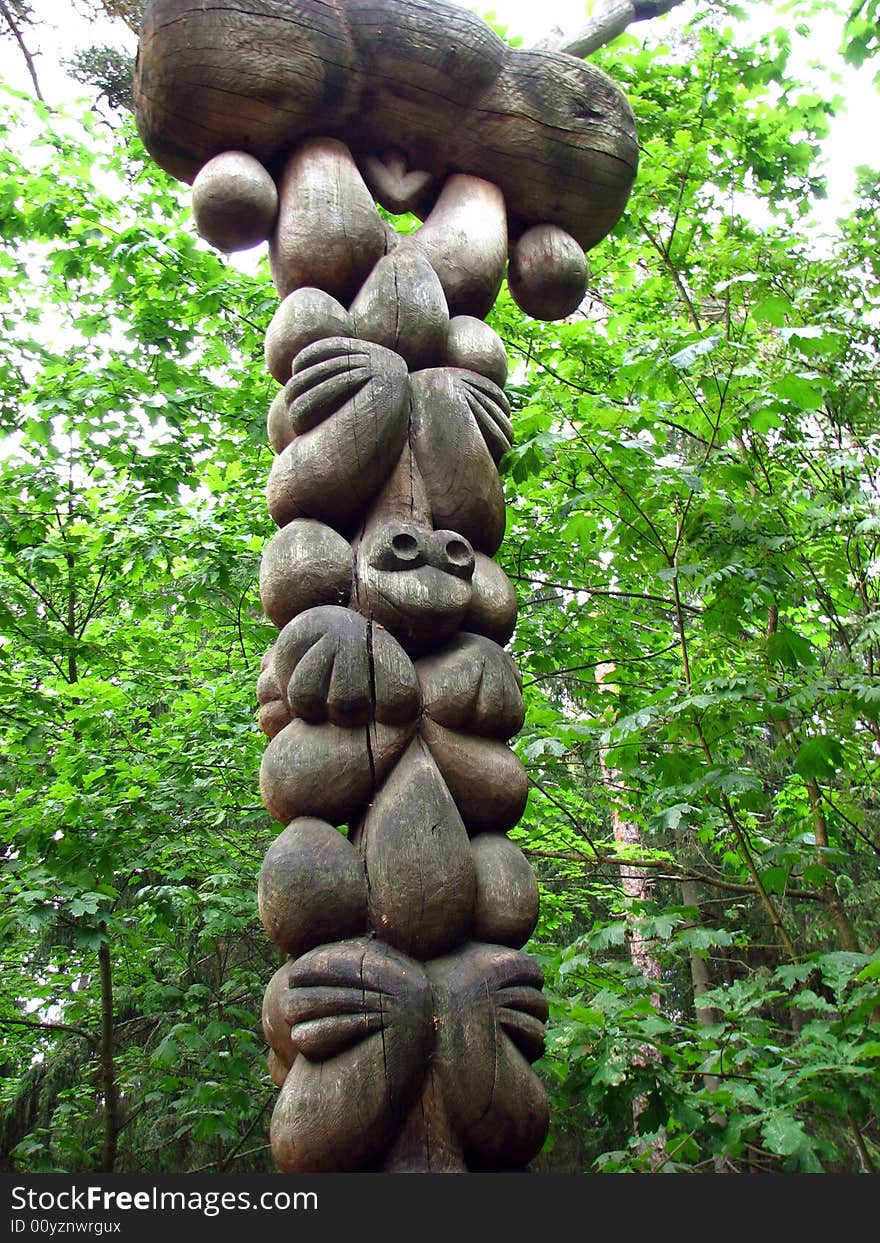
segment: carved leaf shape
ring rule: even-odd
[[[417,738],[378,792],[356,836],[362,848],[368,882],[368,898],[371,924],[382,939],[422,959],[445,951],[463,939],[470,930],[476,887],[476,874],[468,836],[455,805],[431,755]]]

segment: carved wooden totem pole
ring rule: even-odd
[[[622,212],[636,169],[632,114],[617,88],[591,66],[562,54],[512,51],[468,10],[430,0],[151,0],[144,15],[136,85],[138,125],[148,148],[162,168],[192,184],[195,221],[204,238],[225,251],[267,242],[280,303],[265,337],[266,364],[280,386],[268,416],[268,435],[277,454],[267,482],[268,507],[279,529],[264,552],[260,577],[261,604],[279,632],[258,680],[261,726],[269,738],[259,778],[264,805],[284,829],[267,851],[259,882],[259,911],[267,934],[289,958],[267,987],[263,1011],[272,1074],[280,1089],[270,1132],[276,1163],[286,1172],[519,1170],[541,1147],[549,1120],[544,1092],[530,1065],[541,1054],[547,1009],[538,965],[521,952],[538,919],[538,886],[523,855],[507,836],[526,804],[526,774],[508,744],[524,719],[518,672],[504,648],[517,618],[513,587],[493,559],[505,532],[505,507],[496,465],[511,442],[503,342],[484,322],[506,273],[516,303],[534,317],[557,320],[577,308],[588,281],[584,251],[606,234]],[[381,217],[375,204],[425,221],[415,233],[399,236]]]

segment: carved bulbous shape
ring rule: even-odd
[[[482,320],[494,303],[502,282],[507,255],[507,225],[505,204],[501,191],[492,183],[473,176],[455,175],[447,179],[437,201],[421,229],[407,238],[405,242],[423,254],[436,274],[445,294],[450,314],[472,316]]]
[[[353,838],[362,851],[368,883],[368,904],[372,927],[381,938],[401,950],[423,960],[452,948],[467,936],[471,925],[476,891],[476,873],[468,836],[455,804],[428,750],[416,740],[385,781]]]
[[[274,1111],[271,1126],[272,1152],[282,1173],[352,1172],[380,1161],[421,1087],[433,1040],[431,988],[421,966],[378,940],[350,940],[312,950],[287,969],[285,980],[287,985],[279,1004],[290,1027],[290,1043],[298,1053],[285,1080]]]
[[[297,956],[323,942],[339,940],[362,932],[366,926],[366,887],[362,864],[357,851],[337,829],[322,820],[300,818],[292,822],[275,841],[265,856],[258,883],[258,908],[261,921],[268,937],[289,955]]]
[[[304,285],[320,288],[347,305],[385,249],[385,230],[372,198],[345,143],[329,138],[307,139],[286,162],[279,182],[280,203],[276,228],[270,243],[270,258],[275,287],[282,298]]]
[[[569,234],[556,226],[542,223],[523,234],[512,249],[508,274],[508,283],[511,295],[519,307],[533,318],[550,321],[562,319],[574,312],[582,302],[588,286],[589,270],[582,247]]]
[[[266,240],[274,225],[278,210],[278,194],[274,181],[265,167],[253,156],[240,151],[229,151],[214,157],[202,167],[195,179],[192,190],[192,209],[198,231],[205,240],[222,251],[230,252],[248,249]]]
[[[468,315],[458,315],[450,320],[444,362],[448,366],[476,372],[502,388],[506,381],[508,372],[508,362],[505,348],[498,334],[481,320]]]
[[[449,330],[449,311],[440,280],[427,259],[413,249],[401,248],[379,260],[361,287],[349,309],[355,336],[384,346],[404,358],[411,371],[442,362]]]
[[[536,927],[539,909],[539,894],[536,878],[522,851],[502,833],[482,833],[471,841],[477,875],[477,894],[474,913],[473,935],[476,939],[520,949],[526,942]]]
[[[260,600],[267,616],[280,629],[299,614],[312,607],[330,602],[342,605],[348,602],[351,588],[352,554],[348,542],[328,525],[309,519],[296,519],[277,532],[264,551],[260,566],[259,581]]]
[[[308,286],[295,289],[279,304],[266,332],[264,350],[267,368],[272,376],[282,385],[290,381],[293,361],[306,346],[329,337],[349,337],[353,334],[351,317],[339,301],[320,289]],[[291,401],[285,393],[285,403],[288,407]]]
[[[601,72],[569,55],[510,49],[476,16],[443,0],[146,0],[135,93],[139,131],[163,168],[190,180],[197,226],[211,243],[229,251],[267,238],[279,304],[265,335],[265,366],[281,387],[267,413],[267,435],[275,452],[265,496],[277,530],[260,567],[260,601],[279,634],[263,659],[257,686],[260,726],[268,737],[259,774],[264,807],[284,827],[265,855],[258,886],[258,909],[266,933],[289,958],[271,979],[262,1004],[270,1073],[280,1091],[271,1126],[272,1153],[283,1172],[518,1170],[535,1154],[546,1136],[548,1104],[530,1064],[542,1054],[546,1013],[538,966],[518,951],[536,927],[538,887],[523,853],[508,837],[527,804],[527,773],[507,743],[523,722],[522,683],[505,645],[518,616],[512,584],[493,559],[505,532],[505,507],[499,467],[513,440],[504,345],[484,321],[505,275],[518,305],[537,318],[561,319],[581,304],[588,276],[584,254],[619,218],[634,174],[637,150],[631,111]],[[425,223],[404,234],[381,216],[373,196],[391,212],[412,211]]]

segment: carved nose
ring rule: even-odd
[[[455,532],[444,530],[434,531],[429,540],[428,563],[453,576],[467,580],[471,579],[474,571],[474,551],[468,540]]]

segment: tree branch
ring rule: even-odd
[[[4,0],[0,0],[0,14],[8,27],[10,32],[17,43],[25,60],[29,75],[33,84],[36,97],[45,104],[45,99],[41,91],[35,68],[34,60],[25,43],[23,37],[12,13]]]
[[[546,50],[560,51],[582,58],[586,57],[617,38],[633,23],[653,18],[667,13],[680,4],[683,0],[610,0],[599,13],[590,19],[577,35],[570,39],[563,38],[547,40],[538,45]]]
[[[670,860],[653,860],[618,854],[605,855],[596,853],[592,856],[582,852],[554,852],[531,848],[524,844],[522,853],[531,858],[542,858],[564,862],[578,863],[618,869],[622,866],[656,871],[662,873],[656,879],[675,881],[691,880],[729,893],[760,896],[758,889],[751,885],[728,881],[683,867]],[[788,888],[785,892],[786,899],[803,900],[824,903],[825,899],[820,891]]]
[[[12,1025],[18,1025],[32,1029],[50,1032],[62,1032],[77,1035],[94,1045],[98,1043],[98,1039],[94,1033],[66,1024],[33,1021],[21,1018],[1,1018],[0,1027]]]

